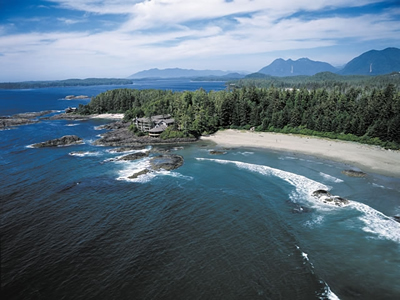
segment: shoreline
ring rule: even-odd
[[[90,118],[95,119],[105,119],[122,120],[124,116],[124,114],[122,113],[107,113],[103,114],[95,114],[89,115]]]
[[[206,137],[201,137],[201,140],[208,141],[212,141],[221,146],[258,148],[299,153],[323,158],[338,162],[349,164],[358,168],[367,173],[374,173],[392,177],[400,178],[400,151],[392,150],[386,150],[380,147],[345,141],[325,139],[316,137],[266,132],[254,132],[228,129],[216,133]]]

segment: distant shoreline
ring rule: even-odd
[[[353,142],[342,141],[325,139],[307,136],[293,135],[265,132],[258,132],[242,131],[230,129],[221,131],[206,137],[201,137],[202,140],[212,141],[221,146],[236,147],[243,147],[260,148],[300,153],[328,159],[335,161],[349,164],[359,168],[363,171],[394,177],[400,178],[400,151],[386,150],[380,147],[361,144]]]

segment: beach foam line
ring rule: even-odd
[[[131,182],[146,183],[158,176],[170,176],[176,178],[187,180],[193,180],[194,178],[190,176],[183,175],[175,171],[165,171],[167,170],[153,171],[151,170],[149,173],[141,175],[136,178],[128,178],[134,174],[147,169],[150,169],[150,158],[147,158],[133,162],[129,161],[113,161],[116,163],[124,164],[125,168],[119,171],[119,177],[116,178],[119,180]]]
[[[329,181],[337,183],[340,183],[345,182],[343,180],[327,174],[322,172],[318,173],[324,178]]]
[[[150,159],[148,158],[138,160],[134,161],[112,161],[115,163],[123,165],[124,167],[123,169],[118,171],[119,175],[116,179],[119,180],[131,182],[139,182],[143,183],[148,182],[156,176],[152,172],[145,174],[141,175],[138,177],[134,179],[128,178],[134,174],[144,170],[150,168]]]
[[[136,153],[145,153],[149,151],[151,149],[146,147],[145,149],[129,150],[123,151],[119,151],[119,152],[114,149],[111,149],[107,150],[107,152],[115,154],[117,153],[119,154]],[[123,156],[125,155],[123,155],[121,156],[117,156],[117,158],[119,158]]]
[[[253,164],[236,161],[223,160],[219,159],[197,158],[197,160],[213,161],[222,164],[233,164],[242,169],[244,169],[264,175],[269,176],[273,176],[278,177],[289,183],[295,187],[298,195],[292,194],[294,203],[300,195],[303,199],[305,195],[308,200],[314,203],[321,203],[314,200],[317,200],[311,196],[313,192],[320,189],[325,190],[329,190],[329,187],[319,182],[310,179],[304,176],[285,171],[262,165]]]
[[[320,283],[324,285],[324,292],[320,295],[323,296],[319,299],[326,299],[326,298],[330,300],[340,300],[340,299],[337,295],[333,293],[328,284],[324,280],[320,279],[319,278]],[[310,271],[314,274],[315,274],[314,270],[314,266],[310,260],[307,253],[303,252],[300,248],[299,246],[295,245],[296,249],[299,251],[300,251],[304,261],[303,264],[307,264],[311,267]]]
[[[350,206],[362,213],[362,215],[358,218],[366,225],[361,229],[367,233],[371,233],[378,237],[378,238],[391,240],[395,242],[400,243],[400,224],[391,218],[365,204],[354,201],[350,201]]]
[[[98,156],[102,153],[98,152],[84,151],[86,152],[70,152],[69,155],[72,156],[84,157],[87,156]]]

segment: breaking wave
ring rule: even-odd
[[[329,188],[323,184],[310,179],[304,176],[281,170],[272,168],[267,166],[245,163],[237,161],[232,161],[216,159],[200,158],[195,158],[200,161],[211,161],[222,164],[233,164],[240,168],[268,176],[275,176],[280,178],[291,184],[296,188],[296,192],[291,193],[290,197],[293,202],[297,202],[297,200],[307,200],[315,204],[318,204],[320,210],[331,209],[339,209],[338,207],[325,204],[317,201],[311,194],[317,189],[329,190]],[[349,200],[349,204],[347,207],[355,209],[363,214],[359,218],[365,225],[362,230],[369,233],[372,233],[378,237],[391,240],[400,244],[400,224],[391,218],[365,204]],[[323,221],[323,218],[317,218],[306,225],[311,226],[311,227]]]
[[[343,180],[330,175],[326,174],[322,172],[318,173],[325,179],[332,182],[339,183],[344,182]]]

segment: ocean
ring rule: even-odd
[[[111,121],[94,119],[85,121],[56,120],[21,126],[14,129],[0,131],[1,209],[1,286],[4,299],[400,299],[400,225],[390,217],[400,214],[400,179],[371,174],[364,178],[347,177],[340,172],[351,166],[310,156],[252,148],[223,149],[225,154],[211,155],[210,150],[222,150],[217,145],[202,141],[193,144],[167,145],[163,148],[184,157],[184,165],[176,170],[147,174],[136,179],[128,179],[130,175],[148,166],[149,157],[133,162],[118,162],[111,159],[122,154],[113,152],[113,147],[96,146],[92,144],[103,131],[97,127]],[[47,110],[61,110],[90,100],[61,100],[67,95],[94,95],[119,86],[93,86],[20,90],[0,90],[0,115]],[[220,90],[226,88],[222,82],[193,82],[179,80],[175,81],[149,81],[122,88],[155,88],[177,90],[194,90],[201,87],[207,90]],[[84,139],[84,145],[52,148],[29,148],[31,144],[67,135],[74,134]],[[335,207],[318,202],[310,193],[322,188],[351,201],[346,207]]]

